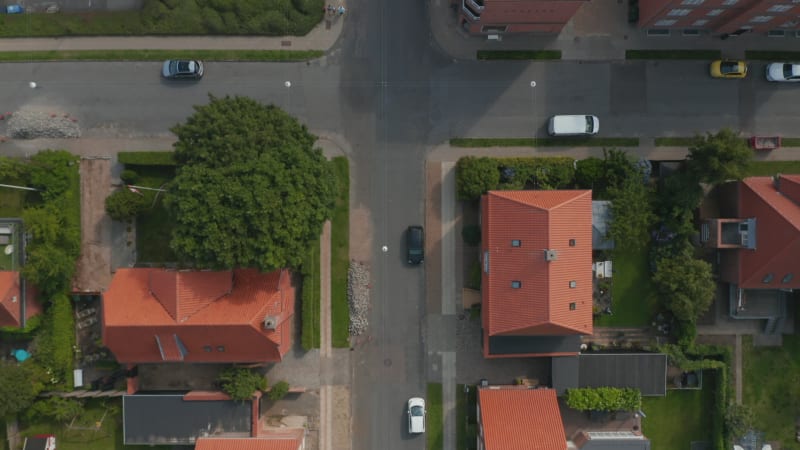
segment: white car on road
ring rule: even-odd
[[[766,77],[768,81],[787,82],[796,82],[800,81],[800,63],[777,62],[779,63],[771,63],[766,66]]]
[[[426,413],[425,408],[425,400],[419,397],[415,397],[408,400],[408,408],[409,434],[417,434],[424,433],[425,429],[425,417]]]

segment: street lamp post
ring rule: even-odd
[[[531,80],[530,84],[531,90],[531,112],[532,120],[534,120],[534,125],[531,130],[536,130],[535,111],[534,107],[535,103],[535,88],[537,84],[536,81]]]

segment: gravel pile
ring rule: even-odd
[[[72,118],[67,114],[54,114],[36,111],[20,111],[12,114],[7,120],[7,135],[13,138],[18,139],[57,138],[78,138],[81,134],[79,126],[76,119]]]
[[[368,328],[369,291],[370,276],[368,267],[361,263],[355,261],[351,261],[348,273],[348,279],[347,292],[350,311],[350,322],[349,331],[351,336],[357,336],[363,334]]]

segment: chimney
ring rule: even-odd
[[[545,249],[544,254],[545,252],[545,260],[549,262],[557,260],[557,251],[555,250],[549,249]]]

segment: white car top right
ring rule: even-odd
[[[800,63],[778,62],[771,63],[766,66],[766,79],[770,81],[783,82],[796,82],[800,81]]]

